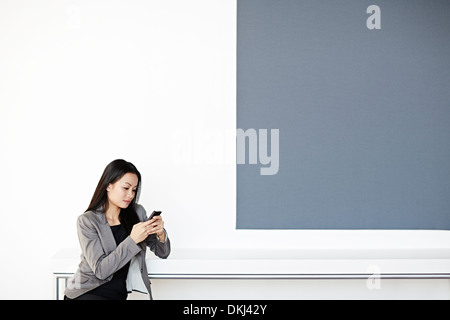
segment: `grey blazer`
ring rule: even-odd
[[[166,239],[164,243],[159,241],[155,234],[150,235],[142,242],[136,245],[130,236],[129,236],[117,246],[112,232],[105,215],[101,209],[94,211],[88,211],[78,217],[77,224],[77,228],[79,240],[82,251],[80,264],[74,276],[69,279],[65,292],[65,294],[68,298],[73,299],[111,280],[115,272],[121,268],[131,260],[127,281],[127,291],[136,290],[148,292],[150,300],[152,297],[150,283],[145,258],[147,245],[159,258],[166,258],[170,253],[170,242],[166,232]],[[137,213],[140,221],[144,221],[148,218],[146,212],[142,205],[137,205]],[[140,275],[136,276],[138,272]]]

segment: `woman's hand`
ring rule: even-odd
[[[161,242],[165,242],[164,222],[160,216],[157,216],[147,221],[138,223],[133,226],[130,236],[136,244],[140,243],[146,239],[148,235],[152,234],[156,234]]]
[[[153,219],[147,221],[138,223],[134,225],[130,234],[130,236],[136,244],[137,244],[145,240],[149,234],[148,229],[149,225],[151,224]]]
[[[146,227],[148,234],[156,234],[161,242],[165,242],[164,222],[161,216],[155,216],[150,220],[146,221],[151,223],[146,226]]]

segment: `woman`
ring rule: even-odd
[[[78,217],[77,224],[78,235],[82,251],[80,264],[74,276],[69,280],[65,293],[65,299],[85,300],[90,299],[118,299],[125,300],[132,289],[150,294],[148,298],[152,299],[151,291],[145,259],[147,245],[159,258],[166,258],[170,252],[170,243],[164,228],[164,223],[160,215],[147,221],[147,215],[145,209],[137,203],[141,182],[141,175],[133,164],[120,159],[112,162],[106,167],[94,193],[90,204],[85,213]]]

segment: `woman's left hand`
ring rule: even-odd
[[[164,222],[161,216],[155,216],[157,217],[153,217],[150,221],[153,221],[145,228],[147,228],[147,232],[149,235],[152,234],[156,234],[159,238],[161,242],[165,242]]]

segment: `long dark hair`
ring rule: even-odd
[[[140,222],[136,212],[136,204],[140,193],[141,179],[141,175],[135,166],[131,163],[121,159],[117,159],[108,164],[103,173],[97,186],[88,208],[86,211],[96,210],[101,208],[105,214],[108,209],[109,204],[106,190],[109,184],[113,184],[120,179],[127,173],[132,173],[137,175],[138,179],[138,184],[136,190],[135,196],[132,201],[126,209],[121,209],[119,216],[120,221],[130,235],[133,225]]]

